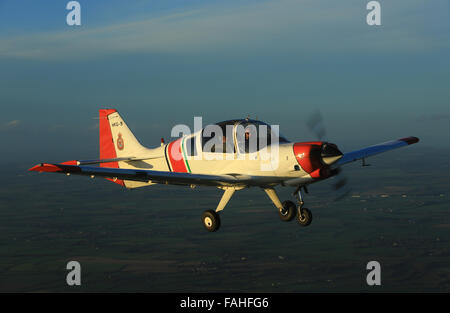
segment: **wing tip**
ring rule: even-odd
[[[410,136],[411,137],[407,137],[399,139],[400,141],[404,141],[405,142],[409,145],[414,144],[418,142],[419,142],[419,138],[418,137]]]

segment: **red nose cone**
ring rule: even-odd
[[[302,169],[308,173],[311,173],[318,169],[322,167],[320,152],[321,152],[321,142],[313,143],[295,143],[293,146],[293,151],[296,158],[298,162]]]
[[[308,173],[313,178],[321,179],[329,177],[333,175],[330,165],[334,163],[341,158],[343,154],[339,150],[335,144],[324,142],[301,142],[293,144],[293,151],[297,161],[304,171]]]

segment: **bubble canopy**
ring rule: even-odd
[[[240,153],[252,153],[276,143],[286,143],[290,142],[284,136],[280,135],[278,125],[273,126],[261,121],[249,119],[238,119],[234,120],[229,120],[206,126],[201,132],[202,147],[204,152],[229,153],[235,153],[237,150]]]

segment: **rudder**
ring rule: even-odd
[[[111,159],[123,157],[132,157],[141,150],[145,149],[137,140],[119,114],[116,109],[99,109],[99,139],[100,159]],[[101,163],[100,166],[105,167],[119,168],[119,162],[115,161],[113,162]],[[108,179],[124,186],[124,182],[118,179],[116,180]]]

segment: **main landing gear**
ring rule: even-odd
[[[206,210],[202,215],[202,219],[203,225],[208,231],[213,232],[219,229],[220,225],[220,218],[219,214],[212,210]]]
[[[283,201],[282,206],[284,206],[280,209],[278,211],[279,216],[282,221],[290,221],[294,219],[296,214],[296,207],[294,203],[292,201],[286,200],[287,201]]]
[[[219,212],[223,210],[233,195],[237,188],[233,187],[222,187],[225,191],[215,211],[213,210],[207,210],[203,212],[202,217],[202,222],[204,227],[210,232],[214,232],[218,230],[220,226],[220,217]]]
[[[310,210],[303,207],[304,203],[301,191],[302,187],[307,192],[306,186],[299,186],[294,193],[297,200],[297,206],[294,202],[287,200],[281,203],[276,192],[273,188],[264,188],[264,190],[274,204],[278,209],[278,213],[281,220],[286,222],[291,221],[295,218],[300,226],[308,226],[312,220],[312,214]],[[207,210],[203,212],[201,219],[202,219],[202,223],[206,230],[210,232],[214,232],[218,230],[221,224],[220,219],[220,213],[229,201],[236,190],[242,189],[244,187],[221,187],[224,191],[223,195],[215,211],[213,210]]]
[[[303,207],[304,203],[301,191],[302,186],[299,186],[294,193],[298,203],[297,206],[291,201],[287,200],[281,203],[274,189],[272,188],[266,188],[264,189],[266,193],[278,209],[279,216],[281,220],[287,222],[292,221],[295,217],[300,226],[308,226],[312,221],[312,214],[310,210]],[[302,188],[307,192],[306,186]]]

